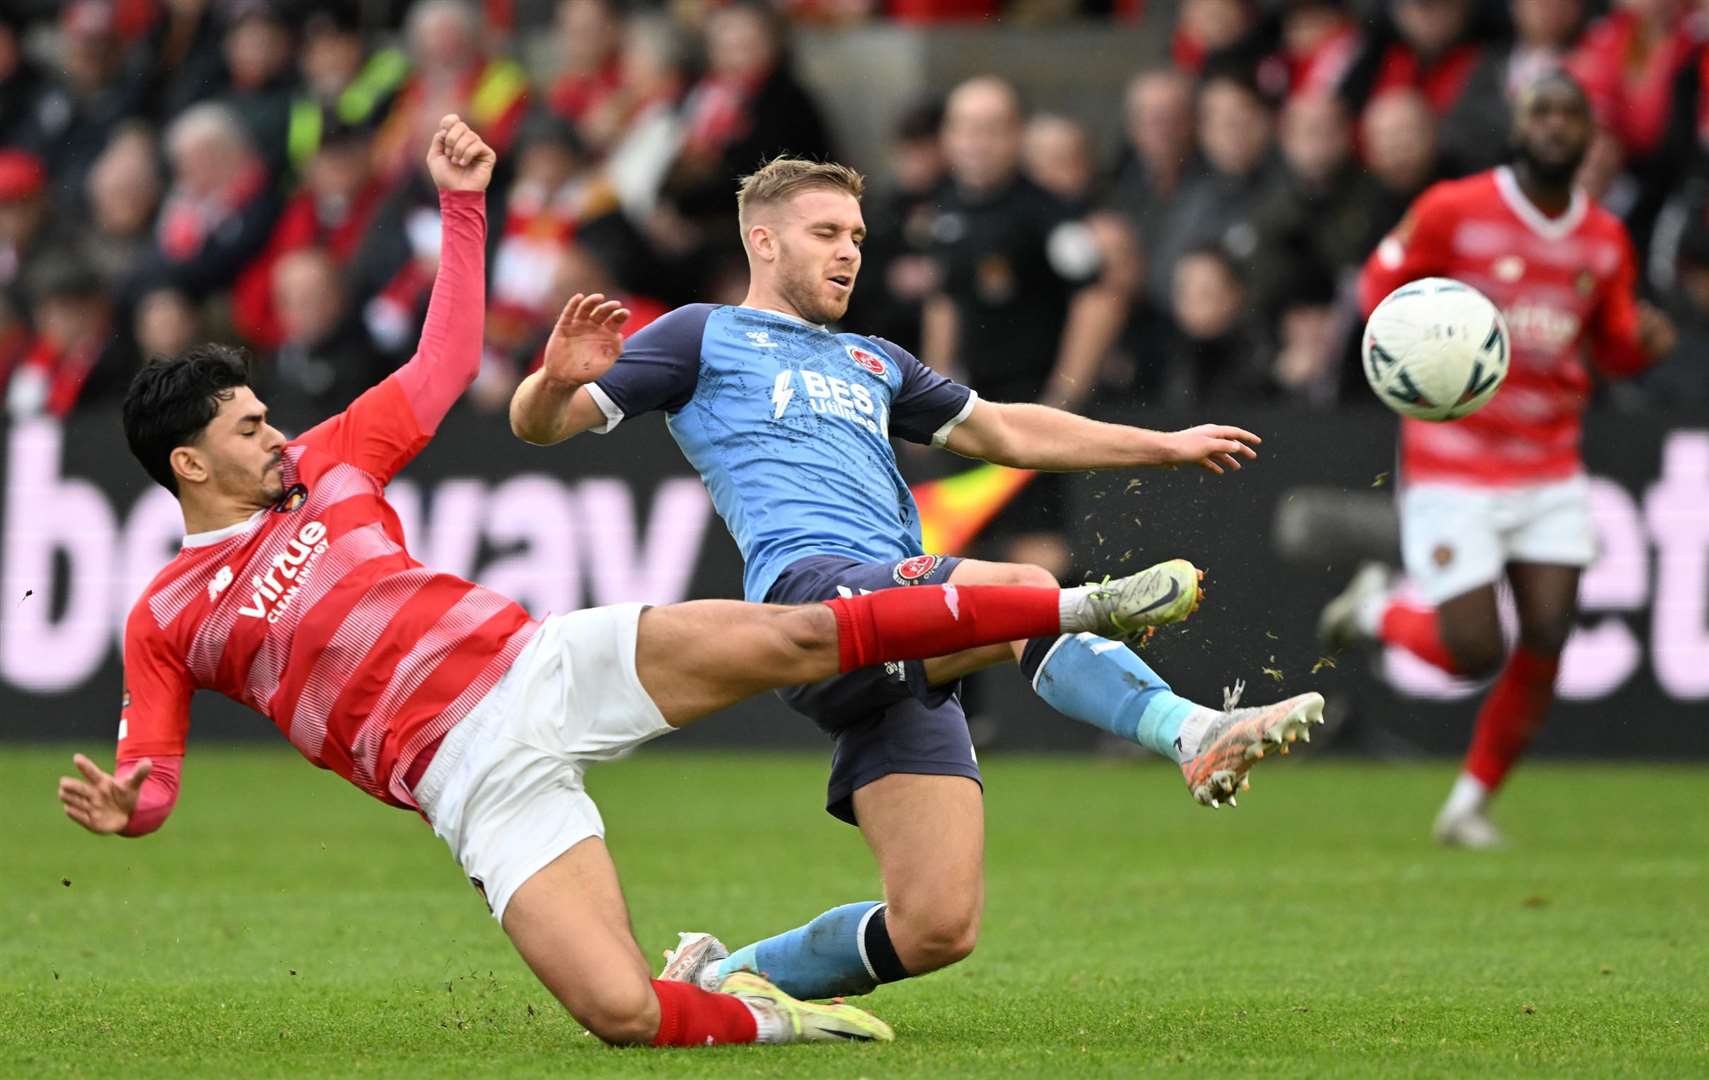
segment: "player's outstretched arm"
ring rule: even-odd
[[[1242,461],[1257,458],[1255,447],[1262,441],[1257,435],[1236,426],[1208,424],[1176,432],[1163,432],[1097,421],[1042,405],[986,402],[978,401],[967,419],[951,430],[944,445],[959,455],[1009,466],[1053,471],[1195,464],[1217,474],[1241,468]]]
[[[606,299],[602,294],[576,294],[567,302],[546,345],[542,366],[519,384],[510,406],[512,431],[523,440],[536,445],[549,445],[605,424],[606,417],[590,394],[582,389],[608,372],[623,351],[621,329],[631,314],[619,301]]]
[[[170,811],[177,794],[180,758],[165,759],[159,767],[150,757],[135,761],[127,771],[122,765],[116,770],[120,775],[108,774],[85,755],[76,754],[72,760],[83,779],[61,777],[58,786],[58,797],[68,817],[92,833],[141,835],[158,827]]]
[[[496,164],[496,153],[457,115],[445,115],[430,144],[425,164],[440,194],[442,239],[439,267],[417,353],[397,372],[423,430],[430,434],[478,374],[484,333],[485,223],[485,193]]]

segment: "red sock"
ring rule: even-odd
[[[1456,666],[1441,637],[1438,614],[1434,608],[1412,606],[1392,599],[1383,611],[1378,635],[1382,641],[1404,649],[1447,673],[1458,674]]]
[[[978,646],[1058,634],[1061,627],[1059,590],[1022,586],[909,586],[827,601],[837,616],[841,670],[847,672],[886,661],[920,659],[945,655]]]
[[[1521,646],[1516,649],[1482,705],[1464,765],[1465,771],[1493,791],[1512,768],[1542,725],[1553,698],[1553,688],[1558,666],[1558,657],[1538,653]]]
[[[685,1047],[735,1043],[753,1043],[757,1037],[757,1022],[747,1005],[732,995],[708,992],[688,983],[653,980],[652,985],[660,1005],[660,1027],[652,1045]]]

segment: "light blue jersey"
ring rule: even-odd
[[[610,431],[625,418],[662,408],[674,439],[700,476],[745,559],[744,596],[762,602],[783,569],[807,555],[841,555],[863,561],[893,560],[923,554],[917,507],[898,470],[890,436],[938,446],[973,409],[975,393],[933,372],[906,351],[884,340],[826,330],[782,314],[745,307],[690,305],[671,312],[632,336],[616,366],[588,389],[608,419],[599,432]]]

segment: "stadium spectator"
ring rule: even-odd
[[[1441,119],[1439,138],[1443,153],[1457,171],[1474,173],[1506,161],[1511,123],[1511,102],[1519,88],[1566,61],[1584,28],[1586,13],[1585,0],[1509,0],[1508,7],[1515,38],[1506,48],[1488,48],[1470,75],[1459,99]]]
[[[1254,35],[1258,28],[1256,7],[1241,0],[1182,0],[1170,45],[1172,63],[1181,71],[1194,75],[1201,74],[1211,67],[1213,61],[1227,57]]]
[[[1121,340],[1121,352],[1134,364],[1130,382],[1133,392],[1146,399],[1159,386],[1166,363],[1165,350],[1158,346],[1168,335],[1169,286],[1156,272],[1157,258],[1167,219],[1186,179],[1197,167],[1194,131],[1194,84],[1185,74],[1165,66],[1141,72],[1130,80],[1125,93],[1123,160],[1117,171],[1112,193],[1112,206],[1124,218],[1137,242],[1143,273],[1141,287],[1135,292]]]
[[[941,286],[925,307],[921,359],[938,371],[956,371],[982,395],[993,401],[1037,401],[1073,409],[1083,404],[1097,384],[1100,368],[1126,318],[1127,295],[1101,281],[1102,257],[1096,234],[1065,205],[1026,177],[1021,169],[1022,107],[1014,87],[988,75],[963,82],[947,99],[942,139],[950,179],[940,191],[932,230]],[[1063,511],[1061,486],[1051,478],[1035,482],[992,526],[990,542],[1011,560],[1041,564],[1061,577],[1070,570],[1067,545],[1058,532]]]
[[[515,60],[489,55],[483,45],[484,27],[476,9],[464,0],[422,0],[410,9],[406,29],[412,68],[379,132],[376,154],[383,175],[394,179],[409,171],[420,171],[418,148],[430,139],[441,115],[456,113],[477,129],[503,160],[529,105],[527,73]]]
[[[621,87],[585,117],[581,130],[592,146],[605,152],[605,169],[627,214],[640,223],[650,222],[657,211],[660,193],[680,145],[682,125],[676,106],[684,84],[676,37],[670,23],[655,19],[633,19],[627,23],[620,61]]]
[[[157,142],[150,128],[134,122],[118,129],[89,172],[86,192],[90,210],[86,253],[108,284],[121,285],[150,249],[152,227],[163,194]]]
[[[1276,181],[1252,211],[1250,232],[1231,237],[1231,247],[1248,261],[1247,283],[1253,305],[1267,321],[1278,322],[1285,298],[1302,275],[1333,282],[1358,266],[1389,222],[1381,219],[1381,197],[1373,182],[1358,169],[1353,153],[1351,128],[1344,104],[1331,94],[1297,95],[1284,106],[1280,121],[1281,169]]]
[[[596,168],[591,154],[567,118],[543,111],[527,119],[518,138],[518,160],[492,264],[488,304],[485,359],[473,390],[478,403],[504,409],[525,370],[518,361],[529,354],[540,329],[551,325],[571,293],[559,293],[554,286],[565,251],[586,243],[589,233],[607,233],[617,245],[638,240],[622,218],[615,192]]]
[[[249,261],[263,249],[280,209],[280,198],[244,127],[229,107],[211,102],[192,106],[173,122],[164,139],[172,168],[172,184],[159,214],[154,249],[139,270],[140,286],[165,284],[180,289],[196,303],[231,284]]]
[[[25,279],[29,263],[38,252],[56,246],[48,242],[50,226],[45,194],[46,171],[40,159],[23,150],[0,150],[0,289],[4,291],[7,306],[13,319],[26,320],[30,305]]]
[[[136,303],[132,319],[132,333],[141,359],[176,356],[204,336],[200,313],[184,294],[172,288],[158,288],[144,293]]]
[[[42,126],[42,150],[52,179],[55,200],[61,213],[78,214],[87,171],[108,143],[114,130],[142,109],[146,91],[146,73],[137,65],[127,65],[114,26],[111,8],[102,0],[77,0],[63,8],[59,21],[60,52],[57,84],[37,110]]]
[[[150,61],[145,66],[151,115],[169,120],[190,106],[218,92],[224,84],[225,74],[221,33],[222,23],[210,0],[168,0],[142,54]]]
[[[1470,75],[1481,59],[1482,48],[1472,31],[1473,0],[1388,0],[1386,12],[1393,33],[1378,33],[1369,38],[1343,81],[1343,92],[1361,113],[1374,100],[1399,89],[1413,89],[1421,93],[1435,116],[1446,115],[1465,92]]]
[[[227,86],[222,97],[246,127],[252,142],[275,175],[282,172],[287,162],[287,142],[296,87],[291,34],[273,0],[240,0],[228,8],[227,27],[221,43]]]
[[[1102,268],[1101,287],[1131,305],[1140,288],[1143,274],[1142,262],[1132,230],[1119,213],[1108,210],[1091,134],[1077,122],[1060,115],[1043,114],[1028,121],[1023,137],[1024,173],[1048,193],[1056,197],[1071,214],[1082,219],[1097,243]],[[1115,356],[1107,351],[1096,381],[1100,384],[1113,381],[1124,386],[1131,385],[1131,374],[1124,368],[1112,379],[1110,370]]]
[[[438,263],[439,211],[428,179],[413,169],[380,207],[361,241],[348,269],[348,286],[353,296],[366,298],[361,307],[364,325],[374,346],[396,362],[406,359],[416,339]]]
[[[1666,134],[1674,79],[1692,52],[1694,42],[1687,18],[1693,8],[1680,0],[1619,0],[1609,13],[1592,23],[1568,64],[1589,95],[1598,125],[1613,135],[1628,157],[1643,158],[1659,149]]]
[[[15,420],[37,415],[66,416],[81,399],[121,389],[128,372],[114,370],[121,367],[112,326],[111,306],[104,283],[94,269],[69,253],[55,251],[44,256],[32,269],[31,292],[35,299],[30,318],[35,330],[31,344],[6,383],[6,415]]]
[[[680,214],[715,229],[720,248],[739,247],[730,194],[735,180],[781,153],[810,158],[831,157],[830,141],[819,108],[793,74],[784,41],[784,28],[772,10],[751,0],[746,0],[715,10],[705,23],[706,72],[683,101],[683,139],[665,191]]]
[[[1054,114],[1042,114],[1032,117],[1024,130],[1022,148],[1025,174],[1035,183],[1066,205],[1081,212],[1089,211],[1095,199],[1095,186],[1098,179],[1096,155],[1090,135],[1079,123],[1067,117]]]
[[[25,53],[22,34],[25,24],[21,18],[0,9],[0,146],[23,149],[39,154],[45,151],[54,107],[50,102],[52,84],[46,72]]]
[[[1436,122],[1426,98],[1419,91],[1402,89],[1387,92],[1371,100],[1361,117],[1360,134],[1366,169],[1379,188],[1378,227],[1380,231],[1399,221],[1407,206],[1429,184],[1440,178],[1441,170],[1436,147]]]
[[[1158,68],[1139,73],[1129,83],[1125,98],[1125,159],[1118,172],[1114,189],[1115,202],[1133,226],[1148,256],[1154,256],[1166,216],[1196,163],[1193,81],[1173,68]]]
[[[1168,377],[1169,400],[1178,405],[1229,404],[1264,400],[1274,395],[1268,369],[1269,349],[1246,301],[1246,290],[1234,261],[1217,245],[1202,245],[1185,251],[1172,267],[1173,321],[1177,331]]]
[[[546,98],[551,109],[577,127],[578,134],[593,145],[602,145],[604,132],[594,118],[605,111],[613,97],[621,91],[623,79],[624,18],[613,0],[560,0],[555,16],[562,67]]]
[[[1287,0],[1281,6],[1279,17],[1280,58],[1285,66],[1289,97],[1333,93],[1341,83],[1359,52],[1363,39],[1359,26],[1340,0]]]
[[[864,217],[869,232],[862,250],[861,285],[854,291],[846,321],[917,352],[920,348],[922,310],[926,298],[938,290],[938,271],[931,254],[935,194],[947,175],[939,134],[942,123],[942,103],[934,100],[908,109],[903,115],[890,142],[887,157],[889,181],[876,195],[868,195]]]
[[[274,306],[279,315],[281,337],[270,366],[260,373],[269,404],[283,424],[301,430],[329,409],[343,409],[392,367],[375,352],[347,298],[337,260],[326,249],[310,246],[285,253],[273,267]]]
[[[1289,281],[1276,302],[1279,314],[1275,321],[1276,354],[1271,377],[1275,391],[1292,402],[1314,408],[1330,408],[1347,399],[1348,392],[1364,382],[1356,351],[1359,334],[1355,314],[1337,302],[1341,295],[1335,280],[1308,267]]]
[[[244,268],[234,285],[232,317],[235,328],[251,344],[267,350],[280,345],[282,329],[274,300],[274,265],[288,253],[310,247],[323,247],[340,267],[352,260],[386,194],[371,165],[371,140],[366,130],[343,125],[331,114],[317,123],[318,147],[306,164],[303,184],[287,202],[262,252]]]
[[[299,59],[301,85],[292,106],[287,139],[288,162],[293,173],[302,175],[321,143],[324,125],[331,123],[345,127],[369,127],[385,114],[409,73],[409,59],[403,48],[386,46],[367,52],[353,8],[335,0],[312,10],[304,23]]]
[[[1174,261],[1189,249],[1220,242],[1232,231],[1250,228],[1250,216],[1272,179],[1271,156],[1274,123],[1270,106],[1249,80],[1229,71],[1208,77],[1199,91],[1197,106],[1197,143],[1204,166],[1187,177],[1161,226],[1160,234],[1149,248],[1149,272],[1155,290],[1163,290],[1168,305],[1174,304]]]

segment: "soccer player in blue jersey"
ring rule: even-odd
[[[841,165],[778,158],[742,182],[737,205],[751,272],[751,288],[742,306],[687,305],[622,341],[625,309],[599,295],[572,297],[556,327],[548,361],[519,387],[510,409],[515,433],[542,446],[585,431],[610,432],[628,417],[663,409],[673,438],[699,473],[744,556],[746,598],[791,603],[924,583],[1057,585],[1042,568],[946,557],[923,551],[916,506],[896,466],[891,436],[1014,467],[1061,470],[1196,464],[1218,474],[1256,456],[1257,435],[1221,424],[1168,433],[1098,422],[1040,405],[991,403],[929,369],[894,343],[829,328],[844,313],[860,267],[862,178]],[[826,809],[860,829],[879,862],[886,898],[837,906],[798,928],[730,953],[710,934],[684,934],[663,975],[714,987],[735,970],[760,970],[790,994],[809,999],[856,993],[953,964],[973,950],[983,905],[983,813],[980,775],[956,689],[960,677],[991,664],[1019,661],[1035,692],[1063,714],[1132,740],[1180,764],[1192,796],[1209,806],[1232,803],[1254,761],[1321,722],[1323,698],[1312,692],[1261,708],[1215,710],[1176,696],[1165,681],[1122,643],[1079,633],[865,670],[782,693],[836,739]],[[1182,559],[1144,571],[1155,596],[1143,621],[1157,625],[1186,618],[1198,601],[1198,573]]]

